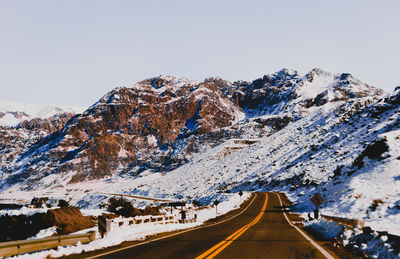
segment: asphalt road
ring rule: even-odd
[[[243,213],[234,218],[219,224],[201,228],[190,231],[177,235],[137,246],[98,256],[95,258],[116,258],[120,259],[127,258],[199,258],[238,258],[242,259],[247,258],[327,258],[304,237],[301,233],[288,223],[282,211],[278,195],[274,193],[257,193],[255,199]]]

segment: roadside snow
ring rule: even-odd
[[[23,215],[30,216],[37,213],[46,213],[48,209],[46,208],[32,208],[22,207],[19,209],[1,210],[0,211],[0,216],[6,215],[13,216]]]
[[[45,229],[40,230],[36,235],[29,238],[26,240],[31,240],[38,239],[51,236],[56,233],[57,228],[58,227],[55,226]]]
[[[194,215],[192,214],[197,214],[197,223],[157,225],[149,223],[130,226],[126,225],[112,229],[102,240],[99,233],[96,233],[96,240],[86,244],[79,243],[75,246],[59,247],[55,250],[48,250],[35,253],[27,254],[11,257],[12,258],[19,258],[39,259],[51,257],[59,257],[83,252],[84,251],[92,251],[120,244],[125,241],[131,241],[144,240],[148,237],[157,234],[157,233],[168,232],[192,228],[202,225],[206,221],[220,215],[224,214],[234,209],[238,208],[240,204],[251,197],[251,193],[247,192],[244,192],[241,198],[237,195],[231,195],[230,198],[218,205],[218,215],[216,213],[216,209],[212,207],[207,207],[200,210],[191,210],[191,219]],[[97,227],[86,229],[75,233],[84,233],[90,231],[97,231]],[[52,230],[49,229],[38,232],[42,234],[48,233]]]
[[[359,254],[363,254],[369,258],[385,258],[396,259],[400,258],[400,253],[395,251],[392,246],[391,241],[389,240],[387,235],[381,235],[374,231],[367,234],[358,228],[350,229],[345,229],[344,226],[334,222],[323,219],[317,219],[319,220],[307,221],[303,224],[319,234],[324,238],[328,240],[337,242],[341,245],[349,248],[353,251]]]

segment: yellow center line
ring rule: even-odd
[[[217,255],[228,246],[235,240],[238,238],[246,231],[252,226],[256,224],[262,217],[267,206],[268,198],[268,194],[264,194],[266,195],[264,203],[260,213],[258,215],[252,222],[244,226],[226,238],[222,241],[205,252],[197,257],[195,258],[197,259],[201,259],[205,258],[209,259],[213,258]]]

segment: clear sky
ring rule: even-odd
[[[253,80],[265,74],[273,73],[285,67],[305,73],[315,67],[332,72],[348,72],[367,83],[391,92],[400,82],[400,0],[336,0],[332,1],[308,0],[245,1],[241,0],[158,0],[137,1],[133,0],[50,0],[46,1],[0,0],[0,99],[38,103],[89,106],[114,87],[130,85],[146,78],[162,74],[180,76],[195,80],[203,80],[207,77],[216,76],[230,80]]]

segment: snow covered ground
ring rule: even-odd
[[[382,258],[393,259],[400,258],[400,252],[395,250],[387,235],[383,234],[380,234],[376,231],[366,234],[360,228],[348,229],[337,223],[323,219],[317,219],[319,220],[307,221],[305,222],[305,226],[320,234],[326,240],[334,241],[342,246],[347,246],[356,253],[363,255],[368,258]]]
[[[164,232],[170,232],[178,230],[189,229],[201,225],[206,221],[217,216],[215,207],[208,207],[198,210],[194,210],[194,208],[188,210],[188,218],[193,218],[194,214],[197,214],[197,223],[177,224],[172,224],[162,225],[149,223],[134,225],[124,225],[120,227],[112,228],[110,232],[101,240],[99,233],[96,233],[96,240],[88,244],[79,244],[75,246],[59,247],[55,250],[49,250],[28,254],[11,257],[14,258],[36,258],[59,257],[76,253],[80,253],[83,251],[91,251],[112,246],[117,245],[125,241],[145,240],[149,236]],[[218,205],[218,215],[221,215],[239,207],[240,204],[251,197],[250,192],[245,192],[241,198],[238,194],[232,195],[226,200]],[[38,233],[34,238],[40,238],[52,233],[53,228],[49,228]],[[85,233],[89,231],[97,231],[97,227],[84,230],[75,233]],[[96,211],[85,211],[90,214]],[[176,215],[180,212],[174,211]],[[84,214],[85,210],[82,211]]]

